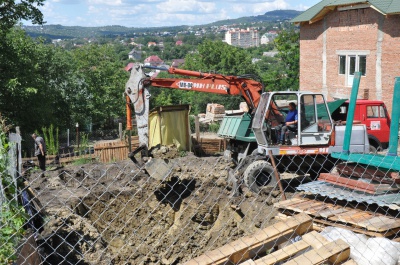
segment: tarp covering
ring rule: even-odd
[[[332,101],[328,101],[327,103],[329,110],[331,114],[337,109],[346,101],[348,100],[346,99],[337,99],[339,100]]]
[[[331,114],[343,104],[347,99],[338,99],[340,100],[331,101],[327,102],[329,112]],[[317,106],[318,119],[322,119],[329,120],[328,113],[326,113],[325,103],[318,103]],[[315,111],[312,111],[313,105],[306,105],[305,108],[305,113],[312,113]]]
[[[176,105],[172,106],[166,106],[158,107],[152,110],[149,115],[149,149],[162,145],[168,146],[169,145],[174,145],[181,151],[190,151],[191,149],[189,118],[190,106],[188,105]]]

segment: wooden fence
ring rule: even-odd
[[[129,149],[127,142],[121,141],[116,140],[114,141],[99,142],[94,145],[94,155],[98,160],[99,162],[106,163],[124,160],[128,158]],[[226,141],[223,139],[218,139],[200,138],[198,142],[192,137],[192,149],[195,155],[213,155],[217,153],[223,152],[226,148]],[[138,146],[138,137],[133,135],[132,140],[132,151]]]

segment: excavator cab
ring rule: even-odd
[[[296,106],[297,114],[297,126],[290,126],[285,134],[285,145],[299,146],[328,145],[333,129],[333,122],[330,116],[326,102],[323,95],[307,92],[266,92],[261,95],[260,101],[253,120],[252,127],[259,146],[267,147],[273,147],[277,145],[280,132],[280,127],[284,126],[289,109],[289,104],[293,102]]]

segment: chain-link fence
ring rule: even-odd
[[[237,163],[219,154],[200,157],[188,152],[184,154],[166,146],[154,153],[154,157],[145,164],[137,165],[128,160],[105,164],[96,162],[60,166],[47,171],[43,174],[28,164],[23,164],[14,182],[3,182],[8,172],[1,173],[2,183],[0,194],[10,192],[13,185],[18,186],[17,195],[19,204],[24,206],[24,215],[6,214],[3,208],[0,226],[0,263],[33,264],[289,264],[398,264],[400,253],[400,222],[399,165],[397,157],[391,157],[392,166],[378,166],[365,164],[361,158],[354,163],[340,160],[328,154],[300,153],[294,154],[289,148],[277,155],[253,153]],[[381,154],[369,154],[371,161],[383,159],[388,156]],[[17,156],[12,154],[11,159],[18,161]]]

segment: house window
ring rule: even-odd
[[[342,55],[340,55],[339,58],[339,74],[344,74],[346,73],[345,68],[346,70],[346,56]]]
[[[364,76],[366,75],[366,55],[352,55],[348,54],[350,55],[339,55],[339,74],[343,74],[354,75],[354,73],[358,71],[361,72],[361,75]]]

